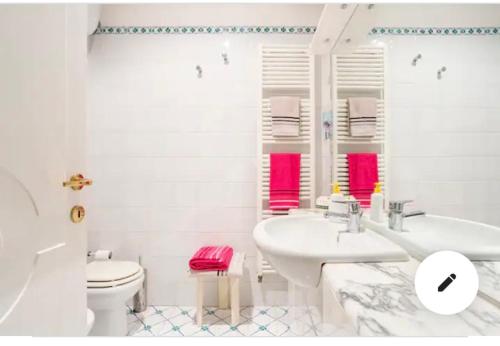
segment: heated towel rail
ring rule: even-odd
[[[333,79],[333,103],[334,115],[332,145],[332,153],[333,157],[332,172],[333,180],[339,183],[342,191],[345,195],[349,195],[349,183],[347,153],[352,152],[377,152],[379,177],[385,196],[385,200],[389,200],[389,190],[388,186],[389,174],[388,166],[389,156],[388,134],[389,114],[387,102],[388,92],[387,50],[385,46],[380,45],[366,45],[358,47],[352,54],[332,55]],[[377,97],[377,116],[375,137],[352,137],[349,132],[348,113],[348,105],[347,98],[357,96]]]
[[[260,50],[261,83],[260,114],[258,118],[257,175],[257,217],[258,221],[281,215],[287,215],[288,211],[273,211],[269,209],[269,185],[270,171],[269,154],[273,152],[301,152],[300,208],[308,208],[314,206],[315,194],[315,171],[314,138],[315,121],[314,78],[314,58],[307,45],[261,45]],[[299,136],[293,137],[276,137],[272,135],[272,124],[270,104],[270,99],[274,96],[295,96],[300,98],[300,125]],[[272,267],[263,257],[261,253],[257,250],[257,275],[260,282],[266,274],[276,273]]]

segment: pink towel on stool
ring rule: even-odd
[[[227,270],[231,261],[233,255],[233,251],[232,247],[228,246],[206,246],[199,249],[193,256],[189,261],[189,265],[192,270],[201,271],[206,270],[204,271],[213,270],[213,271],[220,270]]]
[[[377,154],[375,153],[347,153],[349,176],[349,184],[350,194],[354,196],[360,203],[362,207],[370,207],[370,197],[374,190],[375,183],[379,181],[378,173]]]
[[[286,210],[299,207],[300,177],[300,169],[301,153],[270,153],[270,197],[269,206],[271,210]]]

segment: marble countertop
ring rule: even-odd
[[[500,261],[473,261],[479,277],[479,295],[484,298],[489,300],[500,308]],[[381,223],[375,223],[365,217],[363,220],[365,222],[365,226],[373,230],[390,239],[404,248],[409,252],[409,254],[418,260],[423,260],[426,256],[431,254],[432,252],[422,250],[417,251],[407,248],[404,243],[401,243],[402,238],[398,242],[399,234],[409,234],[405,232],[401,233],[389,231],[386,229],[381,229],[377,226],[384,225],[388,222],[385,220]],[[421,252],[430,252],[427,254],[422,256]]]
[[[493,302],[500,308],[500,262],[484,261],[473,261],[474,264],[478,273],[479,279],[479,290],[481,295]]]
[[[353,325],[357,335],[364,336],[459,336],[482,335],[500,335],[500,308],[479,297],[461,314],[446,316],[436,314],[426,309],[420,302],[415,293],[413,280],[419,262],[412,258],[409,262],[327,264],[323,266],[323,280],[336,294],[337,299]],[[482,285],[489,287],[485,291],[499,296],[498,262],[476,262]]]

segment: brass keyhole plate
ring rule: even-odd
[[[83,206],[75,205],[71,210],[70,217],[72,222],[75,223],[79,223],[84,219],[85,215],[85,210]]]

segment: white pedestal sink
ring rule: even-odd
[[[290,216],[276,217],[261,222],[255,227],[253,235],[258,247],[265,257],[280,274],[295,284],[305,287],[316,287],[320,284],[321,268],[324,263],[371,262],[408,261],[407,252],[389,240],[368,229],[361,233],[338,233],[346,229],[345,223],[341,222],[330,221],[321,215],[292,215]]]

